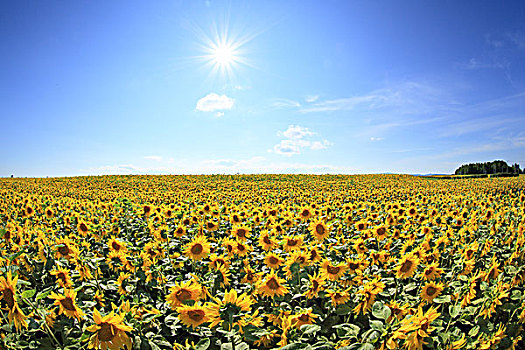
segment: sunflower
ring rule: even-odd
[[[62,295],[52,292],[48,297],[55,300],[54,305],[59,307],[59,315],[64,314],[70,318],[76,318],[80,321],[81,318],[85,315],[82,311],[76,304],[75,298],[77,293],[73,290],[64,288],[64,294]]]
[[[238,240],[245,241],[251,235],[251,231],[248,227],[244,226],[240,226],[233,229],[232,230],[232,235],[234,235]]]
[[[56,240],[55,243],[57,249],[55,255],[57,259],[62,258],[70,259],[78,257],[79,252],[77,247],[75,243],[74,242],[70,240],[70,238],[66,236],[67,237],[61,238]]]
[[[303,243],[303,236],[299,235],[297,236],[285,236],[283,239],[283,249],[288,252],[300,249]]]
[[[407,278],[411,277],[414,273],[419,263],[419,259],[410,254],[405,254],[401,259],[398,266],[395,269],[397,278]]]
[[[48,219],[52,219],[53,218],[55,214],[52,208],[48,207],[47,207],[45,211],[45,215]]]
[[[176,307],[180,306],[186,301],[190,300],[197,301],[201,299],[201,293],[202,289],[199,283],[192,280],[180,283],[175,281],[175,286],[170,288],[170,294],[166,296],[166,300],[169,304],[172,309],[176,309]]]
[[[284,280],[278,277],[275,273],[273,269],[272,269],[269,275],[267,275],[265,279],[258,282],[257,285],[257,289],[258,293],[272,298],[276,296],[280,296],[284,295],[289,292],[287,288],[284,284]]]
[[[210,244],[204,236],[199,236],[194,238],[194,240],[185,245],[184,253],[193,260],[201,260],[206,257],[207,257],[210,252]]]
[[[272,240],[272,239],[267,231],[265,231],[261,233],[258,241],[263,250],[268,251],[270,251],[275,248],[276,244],[276,242]]]
[[[16,330],[20,331],[21,326],[28,327],[28,325],[26,321],[27,317],[19,307],[17,300],[16,287],[18,279],[18,276],[12,278],[11,271],[8,271],[6,277],[0,276],[0,300],[4,300],[7,306],[8,312],[8,319],[10,323],[14,323]]]
[[[356,230],[359,231],[363,231],[368,227],[368,223],[364,220],[360,220],[362,221],[359,221],[354,225]]]
[[[179,314],[179,318],[183,324],[194,329],[200,325],[210,320],[210,313],[208,309],[204,306],[198,302],[193,305],[182,305],[176,308],[176,310]]]
[[[319,241],[322,241],[330,236],[330,231],[327,225],[322,221],[318,221],[316,222],[312,222],[309,226],[309,230],[314,237]]]
[[[60,287],[67,288],[71,288],[73,284],[72,283],[70,275],[70,271],[64,268],[60,267],[55,267],[55,269],[50,271],[50,274],[55,276],[56,280],[56,281]]]
[[[427,266],[419,276],[424,279],[430,281],[439,278],[444,269],[440,268],[439,267],[438,262],[433,262],[433,263]]]
[[[309,277],[309,286],[307,291],[303,294],[307,297],[305,298],[311,299],[317,297],[320,291],[322,291],[324,285],[326,280],[326,277],[317,273],[316,274],[307,276]]]
[[[185,235],[186,231],[186,229],[184,225],[179,225],[174,231],[175,236],[179,238],[183,237]]]
[[[149,216],[153,213],[154,209],[154,207],[150,205],[143,205],[142,210],[142,214],[145,216]]]
[[[305,220],[305,221],[311,218],[314,214],[312,208],[306,207],[304,207],[299,210],[299,217],[301,220]]]
[[[241,241],[236,241],[235,250],[236,253],[241,257],[243,257],[249,254],[249,253],[253,248],[249,245]]]
[[[245,267],[244,270],[245,274],[241,281],[241,283],[245,283],[252,284],[256,283],[260,278],[260,275],[258,274],[252,269],[248,266],[249,267]]]
[[[108,242],[108,246],[110,250],[111,251],[122,252],[120,251],[125,252],[127,251],[126,245],[125,243],[118,240],[117,238],[113,237]]]
[[[429,282],[422,288],[421,297],[423,299],[428,303],[432,303],[433,299],[439,296],[443,290],[444,289],[443,284],[431,282]]]
[[[219,268],[219,265],[222,265],[228,269],[229,268],[231,263],[229,257],[224,255],[218,256],[220,255],[215,254],[211,254],[209,258],[210,260],[209,264],[209,268],[215,270]]]
[[[85,237],[90,230],[88,224],[84,221],[80,220],[77,225],[77,229],[80,235],[84,236]]]
[[[232,289],[225,293],[222,300],[214,298],[214,302],[209,302],[206,308],[209,312],[210,326],[208,327],[212,328],[223,322],[226,323],[227,329],[231,329],[237,324],[241,329],[245,324],[245,317],[248,316],[251,311],[251,307],[254,302],[252,298],[245,293],[238,295],[236,290]]]
[[[123,348],[132,349],[132,343],[131,339],[126,332],[130,332],[134,329],[123,322],[124,316],[122,315],[115,315],[113,311],[108,315],[102,317],[98,310],[95,309],[93,313],[93,319],[95,324],[86,328],[86,330],[94,334],[84,341],[89,341],[88,348],[97,349],[104,349],[117,350]]]
[[[335,281],[341,278],[344,274],[347,268],[347,266],[343,263],[333,265],[329,260],[325,259],[321,265],[321,275],[332,281]]]
[[[309,246],[308,251],[308,257],[310,262],[313,263],[317,262],[323,259],[320,253],[318,248],[314,246]]]
[[[264,259],[264,263],[271,269],[276,269],[285,261],[277,254],[272,252],[272,253],[267,254],[265,258]]]
[[[385,239],[387,237],[388,233],[387,228],[384,226],[377,226],[372,230],[373,234],[377,240],[381,241]]]
[[[351,296],[348,290],[336,290],[338,291],[331,290],[327,290],[327,295],[331,298],[332,304],[334,307],[341,304],[345,304],[350,298]]]
[[[299,329],[302,326],[306,324],[312,324],[314,323],[314,319],[318,317],[318,315],[314,314],[313,313],[311,308],[307,310],[299,313],[292,316],[291,317],[291,321],[294,326]]]

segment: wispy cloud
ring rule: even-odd
[[[305,139],[317,134],[307,128],[297,125],[291,125],[284,131],[280,131],[276,134],[285,138],[282,140],[271,149],[268,151],[281,155],[290,157],[291,156],[300,154],[304,149],[319,150],[325,149],[332,144],[327,140],[313,140]]]
[[[262,174],[266,173],[273,174],[307,173],[312,174],[349,174],[359,172],[356,168],[344,166],[339,166],[331,164],[313,164],[297,162],[270,162],[265,157],[259,156],[243,159],[231,159],[227,158],[221,159],[194,160],[182,159],[172,164],[148,167],[129,164],[119,164],[96,167],[80,170],[79,173],[85,175],[114,175],[143,174],[234,174],[238,173],[247,174]]]
[[[310,95],[305,97],[305,101],[308,103],[312,103],[318,100],[320,96],[318,95]]]
[[[211,93],[197,101],[196,108],[197,111],[210,112],[229,110],[234,106],[234,99],[229,97],[225,95],[219,95],[216,93]]]
[[[301,107],[301,104],[297,101],[292,100],[290,99],[286,99],[280,98],[274,100],[271,105],[274,108],[280,109],[297,108]]]
[[[374,142],[381,141],[384,139],[381,137],[370,137],[370,141]]]
[[[148,155],[150,156],[145,156],[144,159],[152,160],[157,161],[158,161],[158,162],[163,160],[162,156],[154,155]]]

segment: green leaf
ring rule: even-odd
[[[383,331],[384,327],[384,325],[382,321],[376,320],[370,320],[369,322],[371,329],[381,331]]]
[[[449,305],[449,312],[451,317],[454,318],[458,316],[460,314],[461,310],[461,306],[459,305]]]
[[[22,293],[21,296],[23,298],[31,298],[36,294],[36,290],[34,289],[30,289],[32,290],[27,290]]]
[[[24,252],[23,250],[22,250],[18,252],[9,256],[8,255],[8,260],[11,261],[12,261],[21,256]]]
[[[438,304],[446,303],[450,303],[451,302],[451,298],[450,295],[441,295],[443,296],[436,297],[433,301]]]
[[[3,238],[5,234],[7,231],[4,229],[0,229],[0,238]]]
[[[468,334],[470,337],[474,337],[479,333],[480,329],[481,328],[477,325],[471,329]]]
[[[341,304],[343,305],[338,305],[335,311],[337,315],[346,315],[350,313],[351,313],[352,309],[351,307],[345,304]]]
[[[51,289],[47,289],[49,290],[45,290],[37,294],[39,295],[36,296],[36,300],[40,300],[47,297],[51,292]]]
[[[210,339],[208,338],[202,338],[195,346],[195,350],[207,350],[210,345]]]
[[[377,301],[373,304],[372,309],[372,313],[374,317],[381,319],[386,320],[391,316],[391,312],[390,308],[383,303],[379,301]]]
[[[305,324],[300,327],[301,331],[303,331],[303,334],[312,334],[317,332],[321,330],[321,328],[319,325],[313,324]]]

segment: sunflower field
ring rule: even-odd
[[[202,176],[111,176],[60,178],[0,179],[0,349],[219,349],[224,350],[269,349],[516,349],[524,348],[523,327],[525,320],[525,177],[440,180],[401,175],[235,175]]]

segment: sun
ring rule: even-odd
[[[219,43],[213,47],[212,58],[215,64],[222,67],[229,66],[235,63],[237,60],[235,49],[230,45],[226,43]]]

